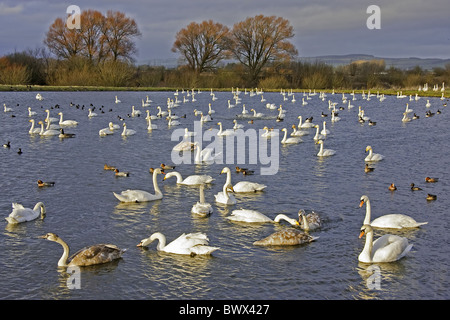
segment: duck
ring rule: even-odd
[[[365,150],[366,152],[369,151],[369,154],[366,156],[365,161],[367,162],[371,162],[380,161],[384,159],[384,156],[380,154],[376,153],[373,153],[373,148],[369,145],[368,145]]]
[[[162,170],[171,170],[175,169],[175,166],[172,166],[166,165],[163,163],[161,163],[160,168],[161,166]]]
[[[29,208],[25,208],[22,204],[16,203],[12,203],[12,211],[9,216],[4,219],[10,224],[16,224],[31,221],[37,219],[39,216],[43,220],[46,214],[46,210],[45,206],[43,202],[37,202],[33,209]]]
[[[293,137],[287,138],[287,130],[288,129],[284,128],[282,130],[284,133],[284,135],[281,141],[282,144],[297,144],[303,141],[302,140],[302,139],[298,137]]]
[[[118,177],[127,177],[129,176],[129,172],[124,172],[118,171],[120,170],[116,168],[114,171],[115,172],[115,176]]]
[[[425,180],[427,183],[433,183],[438,182],[439,179],[437,178],[426,177]]]
[[[305,231],[307,232],[316,230],[322,227],[322,220],[319,215],[315,212],[314,211],[308,214],[306,214],[305,210],[301,209],[300,209],[298,213],[299,223],[300,227]]]
[[[147,202],[162,199],[163,195],[157,184],[157,175],[162,173],[161,168],[157,168],[153,170],[152,179],[153,177],[153,185],[155,194],[152,194],[146,191],[140,190],[130,190],[130,189],[123,191],[119,194],[113,192],[114,195],[119,201],[129,203],[134,203]]]
[[[165,235],[160,232],[156,232],[149,237],[142,240],[140,242],[137,246],[140,247],[147,247],[151,243],[156,240],[158,240],[157,250],[168,253],[193,256],[198,255],[209,255],[220,248],[209,246],[209,240],[206,234],[200,232],[194,233],[182,234],[177,238],[170,243],[166,244],[166,239]]]
[[[38,187],[50,187],[55,185],[55,182],[43,182],[43,181],[39,179],[37,182]]]
[[[267,186],[263,184],[252,182],[245,181],[241,181],[233,185],[233,192],[238,193],[247,193],[252,192],[263,191]],[[226,173],[227,175],[225,185],[232,185],[231,182],[231,172],[229,168],[228,167],[224,167],[221,172],[220,174]]]
[[[75,134],[71,133],[65,133],[63,128],[58,129],[60,130],[59,138],[71,138],[75,137]]]
[[[286,221],[290,224],[294,226],[299,226],[299,222],[295,219],[291,218],[284,214],[280,214],[276,215],[274,219],[272,219],[258,211],[255,210],[243,209],[242,208],[237,210],[233,210],[230,216],[227,216],[226,219],[237,222],[256,223],[278,223],[282,220]]]
[[[6,148],[10,148],[11,144],[10,145],[10,141],[7,141],[7,143],[3,144],[3,147]]]
[[[121,258],[123,254],[126,250],[120,248],[115,245],[111,244],[99,244],[88,246],[80,250],[70,257],[69,256],[70,250],[68,245],[59,236],[54,233],[48,233],[38,238],[40,238],[59,243],[63,247],[64,251],[61,257],[57,263],[58,267],[79,266],[86,266],[102,264],[110,262]]]
[[[22,149],[20,147],[17,152],[19,155],[23,153]]]
[[[359,238],[361,238],[366,235],[365,245],[362,251],[358,257],[358,261],[364,263],[376,263],[393,262],[402,258],[411,250],[412,246],[406,238],[390,234],[386,234],[373,241],[373,228],[369,224],[365,224],[360,228],[361,232]]]
[[[366,213],[363,225],[370,225],[374,228],[387,229],[398,229],[417,228],[428,223],[429,222],[418,222],[411,217],[403,214],[389,214],[381,216],[371,221],[371,206],[370,201],[367,195],[363,195],[360,199],[360,206],[361,208],[365,202],[366,206]]]
[[[250,175],[254,174],[254,170],[249,170],[245,169],[247,170],[242,170],[242,174],[245,175]]]
[[[204,189],[204,184],[200,184],[199,190],[200,196],[199,200],[196,204],[195,203],[191,209],[191,213],[201,217],[206,217],[213,213],[213,209],[211,205],[211,204],[206,202],[205,200]]]
[[[437,196],[432,194],[429,194],[428,192],[426,199],[426,200],[431,201],[436,200],[437,198]]]
[[[325,157],[334,155],[336,152],[335,150],[331,149],[325,149],[323,148],[324,142],[323,140],[319,140],[315,143],[318,144],[320,144],[320,149],[318,153],[317,152],[317,156],[321,157]]]
[[[199,185],[213,183],[211,182],[215,180],[209,175],[191,175],[183,179],[181,174],[179,172],[175,171],[171,171],[165,175],[163,180],[169,179],[171,177],[176,177],[177,179],[177,184],[190,185]]]
[[[135,135],[136,133],[136,131],[132,129],[127,129],[126,123],[123,123],[123,130],[121,134],[121,136],[128,136]]]
[[[371,172],[373,172],[375,169],[376,168],[370,167],[369,166],[366,162],[365,167],[365,169],[364,169],[366,173]]]
[[[109,164],[105,164],[104,166],[104,170],[110,170],[114,171],[116,168],[116,167],[108,165]]]
[[[416,114],[415,112],[412,118],[414,120],[421,118],[417,115]]]
[[[393,184],[395,183],[391,183],[389,187],[387,188],[391,191],[393,191],[397,190],[397,187]]]
[[[419,191],[423,189],[414,185],[416,184],[412,183],[410,185],[412,191]]]
[[[300,230],[292,228],[287,228],[276,232],[263,239],[253,242],[253,245],[262,246],[275,246],[296,245],[313,242],[318,239],[318,237],[314,237]]]

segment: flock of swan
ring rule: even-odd
[[[374,229],[398,229],[418,228],[428,222],[416,222],[412,217],[401,214],[389,214],[371,220],[371,206],[368,196],[362,195],[360,206],[366,205],[366,215],[361,228],[361,237],[365,235],[365,245],[358,258],[359,262],[367,263],[390,262],[399,260],[409,252],[412,246],[405,237],[390,234],[386,234],[374,240]],[[233,211],[226,219],[232,222],[257,223],[286,223],[290,226],[254,242],[253,245],[295,245],[312,242],[319,238],[309,233],[321,228],[323,219],[315,212],[308,214],[300,208],[297,217],[292,218],[280,213],[272,219],[256,210],[241,208]],[[217,180],[208,175],[192,175],[184,177],[173,167],[162,165],[152,171],[153,193],[146,190],[129,189],[112,193],[120,202],[133,203],[148,202],[162,199],[164,195],[158,185],[158,175],[164,175],[164,180],[174,177],[177,184],[195,186],[199,186],[199,201],[192,205],[191,212],[202,217],[208,217],[213,211],[213,206],[205,199],[204,186]],[[84,248],[70,257],[68,244],[54,233],[48,233],[41,238],[58,243],[63,247],[63,253],[57,265],[61,267],[75,265],[82,266],[105,263],[122,257],[125,250],[111,244],[98,244]],[[298,116],[298,125],[288,126],[294,130],[289,134],[286,126],[281,129],[282,137],[265,125],[263,137],[280,140],[282,145],[296,145],[302,143],[310,130],[315,131],[312,142],[320,145],[317,157],[329,157],[336,154],[335,150],[325,149],[324,144],[331,133],[326,120],[322,120],[322,131],[319,125],[313,123],[313,117],[303,120],[302,116]],[[138,243],[139,248],[148,246],[154,241],[158,241],[157,250],[175,254],[200,255],[209,255],[220,248],[210,245],[208,237],[205,233],[195,232],[181,235],[168,244],[164,233],[156,232]],[[128,116],[139,117],[146,112],[147,131],[180,126],[181,117],[175,115],[172,110],[181,103],[188,101],[195,101],[195,96],[201,92],[188,91],[182,102],[178,98],[178,89],[175,94],[175,101],[169,98],[166,112],[158,105],[156,114],[151,115],[152,102],[147,95],[147,100],[142,99],[142,109],[138,110],[133,105]],[[222,190],[213,196],[216,203],[231,206],[239,204],[234,194],[243,193],[265,192],[267,185],[249,181],[240,181],[233,184],[230,167],[225,166],[220,173],[226,175]],[[28,134],[45,136],[74,137],[74,133],[64,133],[64,128],[76,128],[78,121],[63,119],[63,112],[58,112],[59,118],[50,118],[50,109],[45,110],[47,117],[38,123],[41,128],[35,128],[36,112],[28,108],[31,125]],[[6,219],[9,224],[22,223],[45,217],[47,207],[40,201],[32,210],[17,203],[12,204],[13,210]],[[263,118],[268,119],[264,112],[256,112],[255,107],[248,110],[242,104],[242,110],[233,121],[235,127],[223,130],[223,122],[216,122],[219,127],[218,135],[233,135],[236,129],[244,127],[236,121],[245,121],[249,124],[255,124],[257,119]],[[128,128],[124,118],[117,117],[123,122],[121,126],[110,121],[107,128],[99,129],[99,136],[107,136],[121,130],[121,136],[129,136],[137,134],[136,130]],[[228,100],[227,108],[238,108],[241,93],[253,96],[262,95],[262,91],[242,91],[232,89],[234,104]],[[278,115],[273,117],[277,123],[288,121],[282,106],[266,103],[266,109],[279,111]],[[384,160],[384,156],[373,151],[373,147],[368,145],[365,150],[368,154],[365,159],[366,164]],[[195,114],[200,117],[202,123],[210,122],[216,112],[209,103],[206,113],[194,109]],[[332,122],[339,122],[337,104],[328,99],[328,106]],[[357,119],[360,123],[369,122],[370,126],[376,124],[364,112],[360,106]],[[176,145],[181,149],[196,149],[196,157],[201,157],[204,150],[200,150],[196,145],[184,141],[185,145]],[[342,93],[342,104],[349,110],[354,107],[350,102],[356,100],[354,93],[347,97]],[[306,105],[317,93],[310,90],[309,94],[303,93],[302,105]],[[291,95],[291,103],[297,101],[292,93],[281,90],[284,102]],[[92,118],[98,116],[91,107],[86,117]],[[164,121],[160,119],[168,120],[166,125],[154,124],[151,120]],[[326,92],[321,92],[318,96],[320,100],[327,101]],[[368,100],[375,95],[369,92],[367,96],[363,93],[362,98]],[[13,111],[4,104],[4,112],[9,113]],[[404,114],[408,114],[413,111],[407,105]],[[211,101],[218,100],[211,90]],[[376,98],[383,102],[384,96],[377,94]],[[44,100],[43,96],[38,94],[35,99]],[[116,95],[114,103],[122,103]],[[121,172],[114,167],[117,176]],[[186,127],[186,137],[190,135]],[[329,115],[322,113],[324,119]]]

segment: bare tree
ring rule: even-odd
[[[258,15],[254,17],[250,17],[243,21],[235,24],[231,32],[231,50],[235,58],[247,67],[249,73],[250,81],[255,84],[263,68],[270,62],[284,62],[288,61],[298,53],[294,45],[287,40],[294,36],[293,29],[288,20],[280,17]]]
[[[44,43],[52,53],[56,55],[58,58],[69,59],[72,57],[77,56],[81,51],[83,47],[83,43],[80,30],[75,29],[71,29],[67,28],[63,19],[58,17],[50,27],[48,32],[46,33],[46,37]]]
[[[176,39],[173,45],[172,52],[179,52],[187,62],[190,69],[196,73],[199,74],[204,71],[212,69],[222,60],[228,58],[230,53],[227,49],[229,40],[229,28],[223,25],[209,20],[199,24],[195,22],[190,23],[187,27],[180,30],[176,35]]]

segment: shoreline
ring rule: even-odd
[[[167,91],[171,92],[173,91],[180,90],[180,88],[166,87],[117,87],[95,86],[56,86],[22,85],[0,85],[0,92],[40,92],[38,91],[47,92],[51,91],[58,92],[74,92],[78,91],[82,92],[91,91],[127,91],[131,92],[146,91],[150,92]],[[339,94],[349,94],[353,92],[356,94],[366,93],[376,94],[376,93],[388,95],[397,95],[397,92],[402,92],[403,95],[414,95],[419,94],[420,96],[433,97],[441,97],[443,92],[430,90],[425,92],[412,89],[360,89],[334,89],[334,93]],[[195,88],[195,90],[200,90],[204,92],[212,90],[218,92],[228,92],[233,90],[230,88]],[[311,89],[283,89],[287,92],[300,93],[308,93]],[[315,89],[316,93],[324,92],[327,93],[332,93],[333,89],[319,89]],[[281,89],[262,89],[266,92],[280,92]],[[446,99],[450,93],[450,89],[445,89],[444,96]],[[242,93],[245,88],[239,88]]]

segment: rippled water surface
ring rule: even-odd
[[[121,204],[112,194],[127,189],[153,190],[149,168],[171,162],[171,150],[178,142],[171,139],[174,128],[168,128],[166,119],[153,120],[158,129],[148,133],[144,110],[156,114],[158,105],[167,111],[167,98],[175,99],[174,92],[43,92],[44,101],[35,100],[36,92],[0,92],[0,102],[14,109],[12,113],[0,113],[0,143],[11,141],[11,149],[0,148],[0,213],[5,218],[11,211],[11,202],[18,202],[29,208],[41,200],[47,207],[47,218],[11,227],[2,217],[0,237],[0,299],[449,299],[449,266],[448,207],[450,152],[448,138],[449,111],[440,98],[430,98],[431,108],[426,108],[426,97],[411,101],[389,96],[382,103],[373,95],[369,101],[357,94],[350,110],[340,94],[328,94],[323,102],[317,93],[302,107],[302,93],[295,94],[296,102],[286,94],[287,102],[279,92],[260,95],[240,94],[241,102],[229,109],[227,99],[234,103],[232,92],[216,92],[214,102],[209,91],[197,93],[195,102],[183,102],[183,93],[179,91],[179,105],[171,110],[180,117],[181,128],[194,129],[194,108],[207,114],[209,102],[216,112],[202,130],[218,129],[217,122],[221,121],[225,129],[230,129],[244,105],[266,115],[250,124],[247,119],[238,118],[244,129],[270,127],[279,129],[297,124],[299,115],[321,125],[324,119],[331,134],[325,139],[325,147],[337,150],[334,156],[323,159],[316,157],[319,147],[313,140],[314,130],[304,137],[301,144],[279,147],[279,169],[276,175],[259,175],[261,163],[244,165],[255,170],[255,175],[245,176],[232,172],[232,181],[248,180],[267,184],[264,192],[243,195],[235,194],[237,205],[225,206],[215,203],[214,195],[221,191],[226,176],[219,174],[225,164],[180,164],[175,168],[183,175],[208,174],[217,179],[205,189],[206,200],[213,204],[214,213],[208,218],[197,218],[189,212],[199,196],[198,187],[177,186],[174,178],[163,181],[158,176],[158,183],[164,195],[162,200],[136,204]],[[379,264],[379,287],[369,286],[372,272],[357,259],[365,241],[358,238],[366,209],[358,207],[362,194],[369,195],[372,205],[372,218],[389,213],[404,213],[428,224],[418,229],[393,233],[405,236],[415,246],[405,259],[393,263]],[[295,218],[300,208],[317,211],[325,221],[324,226],[313,234],[320,238],[311,244],[288,247],[256,247],[252,243],[286,227],[286,223],[257,225],[230,222],[225,217],[240,207],[258,210],[272,218],[280,212]],[[37,238],[48,232],[55,232],[68,243],[73,252],[89,244],[113,243],[127,250],[122,259],[114,263],[81,269],[81,289],[69,289],[66,282],[68,274],[56,266],[62,252],[61,245]],[[209,257],[171,255],[157,252],[155,242],[145,249],[136,247],[140,240],[159,230],[170,242],[182,233],[205,232],[210,239],[210,244],[221,248]],[[37,113],[33,118],[37,121],[45,119],[45,108],[53,118],[62,110],[65,119],[78,120],[78,126],[65,131],[77,134],[73,139],[46,138],[29,134],[28,105]],[[124,138],[119,133],[99,138],[98,131],[112,122],[120,124],[119,115],[130,129],[136,130],[136,135]],[[386,157],[383,161],[372,165],[376,169],[370,173],[364,173],[365,148],[368,144]],[[129,177],[116,178],[112,172],[103,170],[105,162],[131,173]],[[421,119],[406,123],[401,121],[407,103]],[[266,108],[266,103],[280,104],[287,113],[283,122],[274,121],[279,111]],[[328,99],[337,103],[340,121],[331,124]],[[358,123],[358,105],[377,125],[373,126]],[[54,187],[37,188],[37,179],[56,182]],[[132,104],[143,113],[141,117],[128,117]],[[96,107],[97,117],[87,118],[89,104]],[[439,177],[439,183],[425,184],[425,176]],[[141,107],[141,100],[147,96],[153,101],[150,107]],[[424,117],[427,109],[435,112],[439,109],[443,112],[429,118]],[[411,192],[410,182],[422,187],[422,191]],[[437,201],[426,201],[427,192],[437,195]],[[392,193],[387,188],[393,181],[399,189]],[[115,94],[122,101],[114,104]],[[376,231],[375,238],[386,232]],[[16,154],[19,147],[24,154]],[[322,111],[329,117],[321,118]]]

